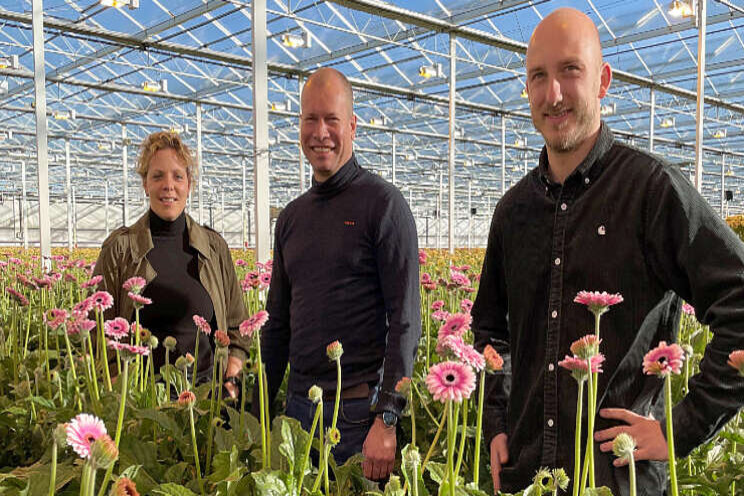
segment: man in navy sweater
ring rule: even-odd
[[[410,377],[421,332],[417,234],[411,211],[397,188],[359,166],[351,148],[356,129],[351,84],[335,69],[323,68],[310,75],[303,89],[300,132],[303,151],[313,167],[313,184],[309,190],[288,204],[276,222],[272,278],[267,303],[270,318],[262,334],[262,350],[266,369],[270,403],[275,398],[289,362],[290,367],[286,414],[298,419],[308,431],[316,408],[308,398],[308,389],[315,384],[324,390],[324,426],[330,425],[336,386],[335,364],[326,357],[326,346],[337,339],[343,345],[341,400],[338,424],[342,439],[332,452],[339,465],[353,454],[362,452],[364,475],[371,480],[382,480],[392,472],[396,450],[396,424],[406,399],[394,391],[396,383],[403,377]]]

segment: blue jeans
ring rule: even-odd
[[[372,425],[375,415],[371,410],[371,398],[362,398],[358,399],[341,399],[338,412],[337,426],[341,435],[340,443],[333,448],[332,453],[337,465],[342,465],[349,458],[355,454],[362,452],[363,444]],[[288,392],[286,411],[286,415],[299,420],[303,429],[309,432],[312,424],[316,409],[316,405],[305,395]],[[323,424],[324,430],[331,426],[335,401],[323,401]],[[317,464],[317,455],[313,452],[313,459]],[[315,437],[318,435],[316,430]]]

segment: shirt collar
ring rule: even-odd
[[[349,160],[334,174],[324,182],[319,182],[312,178],[312,191],[317,194],[322,195],[331,195],[344,189],[359,173],[361,169],[357,162],[354,153]]]
[[[593,147],[584,159],[572,173],[568,176],[567,180],[572,177],[578,175],[584,183],[588,184],[596,178],[601,171],[599,166],[594,166],[605,154],[611,148],[614,141],[614,136],[609,127],[601,120],[599,135]],[[546,186],[557,185],[550,176],[549,171],[549,164],[546,146],[544,146],[541,152],[539,160],[539,176],[542,183]]]

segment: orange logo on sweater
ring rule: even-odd
[[[344,225],[347,226],[354,226],[356,225],[355,221],[351,220],[346,220],[345,222],[344,220]]]

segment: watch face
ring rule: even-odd
[[[394,413],[390,412],[383,412],[382,416],[383,422],[385,425],[390,426],[394,426],[397,424],[398,418]]]

